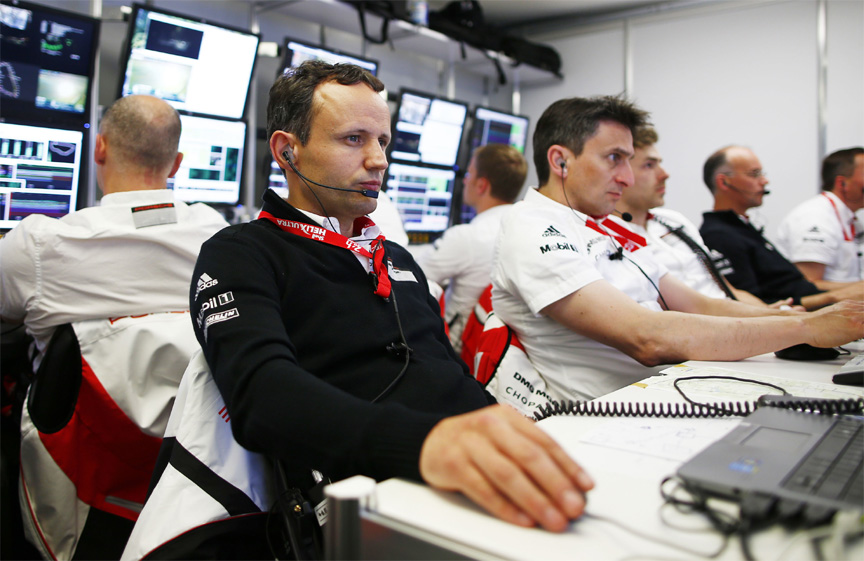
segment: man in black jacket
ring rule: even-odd
[[[790,262],[750,223],[746,213],[749,209],[761,206],[768,182],[758,158],[750,149],[739,146],[728,146],[717,151],[705,161],[702,178],[714,197],[714,211],[704,213],[700,232],[707,247],[724,254],[733,270],[726,274],[726,279],[738,289],[747,291],[768,303],[792,297],[794,303],[802,305],[809,310],[817,309],[845,299],[861,300],[864,293],[864,283],[851,283],[844,287],[824,292],[807,280],[794,264]]]
[[[405,249],[384,240],[366,215],[374,210],[387,162],[384,151],[390,139],[390,116],[379,79],[354,66],[307,62],[272,85],[268,110],[268,133],[272,155],[285,171],[290,193],[285,201],[269,191],[259,220],[225,229],[202,246],[190,296],[196,332],[215,381],[228,407],[236,440],[247,449],[283,460],[292,485],[308,486],[310,469],[320,470],[335,480],[360,473],[380,480],[395,476],[424,481],[437,488],[461,491],[495,515],[514,523],[560,531],[584,510],[584,493],[593,486],[590,479],[548,436],[512,410],[495,404],[452,350],[422,271]]]

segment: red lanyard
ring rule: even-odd
[[[836,205],[832,198],[824,192],[820,194],[825,197],[833,207],[835,214],[837,218],[840,223],[844,238],[844,241],[853,241],[855,236],[855,231],[854,222],[850,223],[850,232],[847,232],[846,226],[843,222]]]
[[[261,211],[258,217],[271,221],[284,231],[309,239],[326,243],[333,246],[347,249],[356,254],[371,260],[371,274],[373,278],[374,293],[384,298],[389,298],[391,291],[391,282],[388,274],[387,265],[384,261],[385,253],[383,243],[385,239],[383,235],[379,235],[373,243],[371,252],[345,236],[320,226],[278,218],[265,211]],[[354,221],[355,230],[367,228],[375,224],[366,217],[360,217]]]
[[[646,246],[647,242],[645,238],[626,228],[608,219],[601,220],[601,225],[615,233],[612,234],[600,228],[594,220],[590,219],[586,221],[586,226],[604,235],[611,236],[627,251],[633,252]]]

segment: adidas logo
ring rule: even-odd
[[[819,227],[814,225],[813,227],[808,230],[808,233],[819,233]]]
[[[203,273],[199,278],[197,282],[197,287],[195,295],[195,299],[196,301],[201,291],[207,288],[214,286],[218,284],[218,280],[210,277],[207,273]]]
[[[543,233],[542,236],[545,237],[565,237],[563,234],[558,231],[555,227],[550,225]]]

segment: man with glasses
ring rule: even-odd
[[[746,214],[749,209],[761,206],[763,197],[770,192],[765,188],[769,183],[758,157],[749,149],[741,146],[727,146],[714,153],[706,160],[703,170],[703,180],[715,198],[714,211],[704,213],[700,232],[707,247],[723,254],[733,269],[725,275],[727,280],[738,289],[745,290],[769,303],[792,296],[794,304],[810,309],[816,309],[846,298],[862,299],[864,284],[855,283],[824,292],[806,278],[750,222]]]

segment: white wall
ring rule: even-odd
[[[701,178],[702,163],[716,149],[731,143],[748,145],[758,154],[771,182],[771,193],[760,212],[770,237],[781,219],[796,203],[817,192],[820,157],[818,149],[818,115],[817,0],[785,1],[711,4],[631,19],[597,28],[575,29],[568,35],[544,39],[565,57],[565,81],[555,87],[523,91],[523,107],[535,123],[551,100],[577,95],[616,94],[623,91],[628,54],[626,50],[628,22],[632,81],[630,96],[651,113],[661,138],[659,146],[671,177],[667,184],[666,206],[682,211],[698,225],[703,211],[710,209],[713,202]],[[833,0],[828,2],[827,151],[864,143],[864,1]]]

